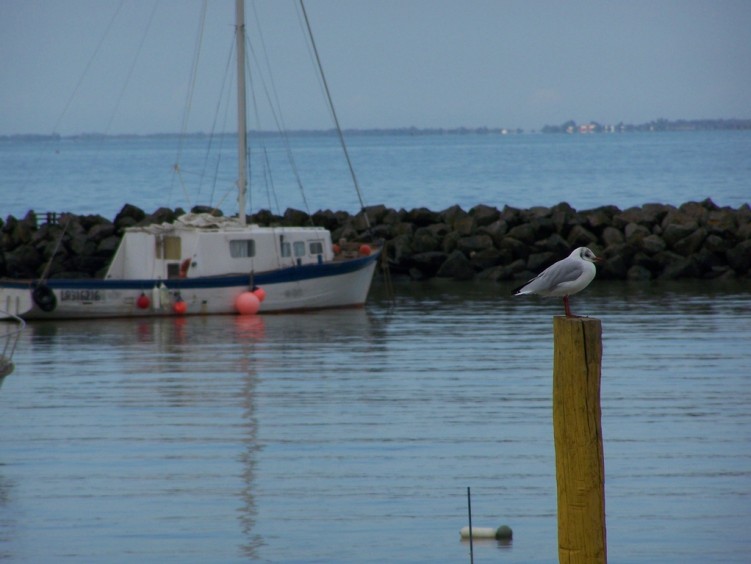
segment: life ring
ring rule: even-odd
[[[191,258],[187,258],[181,262],[179,270],[179,277],[182,278],[186,278],[189,269],[191,264]]]
[[[56,308],[57,300],[53,291],[46,284],[40,284],[32,290],[32,298],[34,303],[44,312],[52,312]]]

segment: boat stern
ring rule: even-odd
[[[31,294],[31,287],[16,282],[0,281],[0,319],[11,319],[13,316],[22,317],[33,309],[34,306]]]

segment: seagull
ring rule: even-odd
[[[578,247],[568,257],[555,263],[524,285],[514,290],[513,295],[535,294],[554,297],[562,296],[565,310],[566,317],[576,317],[571,312],[568,299],[570,295],[576,294],[586,288],[593,280],[596,274],[596,268],[594,263],[603,262],[588,247]]]

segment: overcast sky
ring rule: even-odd
[[[751,118],[751,0],[704,0],[552,1],[538,0],[307,0],[306,6],[340,121],[344,128],[445,127],[505,127],[532,130],[569,120],[638,123],[658,119]],[[189,0],[0,0],[0,133],[138,133],[181,131],[202,2]],[[251,41],[259,59],[265,47],[287,129],[328,129],[332,126],[303,38],[296,4],[283,0],[248,2],[246,16]],[[217,107],[232,41],[233,1],[210,0],[207,11],[202,54],[186,130],[207,131],[233,117]],[[272,119],[263,108],[253,128],[276,129]],[[263,87],[255,87],[258,98],[265,98]],[[256,22],[262,27],[263,43],[259,39]]]

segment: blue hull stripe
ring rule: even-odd
[[[247,274],[230,275],[190,278],[149,279],[120,280],[108,279],[47,279],[44,284],[52,289],[126,290],[139,290],[146,291],[163,282],[171,289],[177,290],[221,288],[249,285],[251,276]],[[380,253],[375,253],[370,256],[321,264],[312,264],[290,267],[275,271],[253,274],[253,283],[257,286],[278,284],[348,274],[366,267],[378,259]],[[38,281],[1,280],[0,287],[23,289],[28,288]]]

